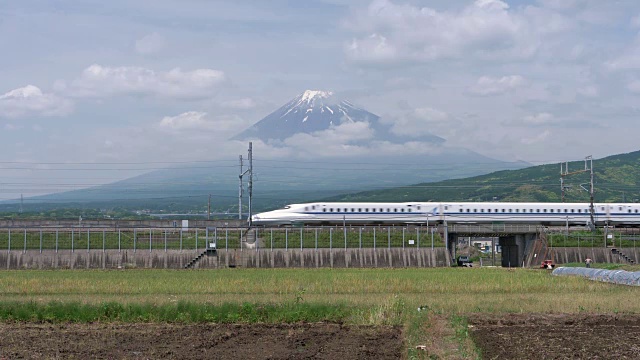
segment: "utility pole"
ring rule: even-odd
[[[591,226],[593,230],[595,227],[595,219],[594,196],[594,178],[593,163],[593,159],[592,154],[584,158],[584,170],[581,170],[569,172],[568,169],[568,162],[565,162],[564,170],[561,162],[561,177],[560,181],[561,185],[561,192],[562,202],[566,201],[565,200],[565,189],[570,187],[564,184],[564,178],[567,176],[581,173],[590,172],[590,186],[589,190],[590,196],[590,214]],[[584,188],[581,184],[581,188],[585,189]]]
[[[248,190],[249,192],[249,216],[248,220],[249,226],[251,226],[252,204],[253,167],[252,148],[252,142],[249,142],[248,156],[249,160],[249,168],[243,172],[243,159],[241,154],[240,157],[240,164],[239,187],[239,211],[238,209],[239,220],[243,219],[242,218],[242,208],[243,186],[243,175],[249,174]]]
[[[238,219],[241,220],[242,218],[242,207],[243,187],[243,174],[244,176],[243,169],[243,159],[241,154],[239,157],[240,166],[239,185],[239,190],[238,215]]]
[[[248,185],[249,197],[249,211],[248,224],[250,228],[252,224],[251,216],[252,218],[252,197],[253,175],[253,168],[252,147],[252,142],[249,142],[248,156],[249,158],[249,181]]]

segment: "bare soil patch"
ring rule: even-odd
[[[54,324],[2,323],[0,329],[0,359],[48,359],[53,358],[76,359],[271,359],[402,359],[403,348],[402,331],[397,327],[350,326],[330,323],[276,324],[249,324],[245,325],[209,324],[180,325],[176,324],[112,324],[104,323],[82,324]]]
[[[514,314],[495,316],[480,314],[469,315],[470,332],[475,344],[482,351],[483,359],[640,359],[640,315],[552,314]]]

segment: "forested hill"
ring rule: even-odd
[[[484,175],[461,179],[448,180],[430,183],[425,183],[383,190],[369,191],[330,198],[324,200],[335,201],[396,202],[401,201],[468,201],[561,202],[560,163],[529,167],[524,169],[499,171]],[[595,191],[595,202],[640,202],[640,151],[630,152],[593,160]],[[589,201],[589,171],[565,176],[565,184],[568,188],[565,193],[565,202]],[[585,161],[569,162],[569,172],[585,170]]]

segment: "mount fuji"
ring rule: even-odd
[[[398,140],[396,135],[389,132],[389,127],[381,124],[379,116],[357,106],[345,99],[341,99],[331,91],[306,90],[281,107],[236,136],[231,140],[243,140],[258,139],[266,142],[274,140],[283,140],[298,133],[312,133],[329,129],[346,123],[365,122],[369,123],[369,127],[374,130],[377,140]],[[428,135],[422,139],[436,143],[445,142],[442,138],[432,135]]]
[[[297,133],[310,133],[323,130],[348,122],[364,121],[374,123],[378,121],[379,116],[357,107],[347,100],[340,100],[330,91],[307,90],[280,108],[276,110],[249,128],[233,138],[235,140],[258,139],[265,141],[270,140],[283,140]]]

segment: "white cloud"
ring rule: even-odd
[[[44,93],[37,87],[32,85],[28,85],[24,87],[12,90],[0,96],[0,116],[12,118],[16,118],[28,116],[62,116],[67,115],[73,111],[73,105],[71,101],[50,93]]]
[[[165,43],[164,38],[160,35],[155,32],[150,34],[149,34],[136,41],[135,46],[136,51],[140,54],[145,54],[143,55],[155,53],[159,51],[164,47]]]
[[[525,79],[519,75],[512,75],[508,76],[504,76],[500,78],[495,78],[487,76],[483,76],[478,79],[476,84],[469,88],[470,93],[483,96],[503,94],[519,87],[525,83]]]
[[[165,117],[160,121],[159,126],[162,129],[171,131],[190,130],[210,130],[215,128],[215,123],[209,121],[205,118],[208,113],[202,112],[190,111],[172,117],[170,116]]]
[[[245,110],[255,108],[257,104],[256,103],[253,99],[249,98],[243,98],[241,99],[233,100],[220,103],[222,107],[241,110]]]
[[[350,156],[363,155],[368,154],[370,151],[366,146],[355,144],[355,142],[372,139],[374,135],[374,131],[370,127],[368,122],[354,122],[352,123],[344,123],[326,130],[316,132],[309,134],[302,133],[296,134],[284,140],[283,143],[291,151],[299,156],[309,155],[320,156],[343,156],[347,154]]]
[[[543,112],[544,113],[540,113],[532,115],[527,116],[523,119],[523,123],[526,125],[537,126],[542,125],[546,125],[551,123],[555,120],[553,115],[549,113]]]
[[[530,137],[525,137],[521,138],[521,143],[526,145],[530,145],[543,142],[548,138],[550,134],[550,130],[546,130],[534,136]]]
[[[434,129],[441,128],[449,121],[449,117],[447,113],[428,107],[421,107],[401,116],[394,118],[391,117],[387,118],[381,118],[381,123],[386,124],[392,124],[390,131],[397,135],[413,137],[415,138],[426,135],[434,134]]]
[[[117,67],[107,67],[95,64],[85,69],[80,77],[72,82],[68,88],[69,94],[79,97],[102,97],[133,94],[142,95],[151,95],[176,98],[204,98],[212,96],[225,80],[224,72],[211,69],[198,69],[190,71],[182,71],[179,67],[165,72],[158,72],[146,68],[129,66]]]
[[[165,132],[188,132],[186,131],[198,132],[207,131],[206,138],[213,139],[212,136],[217,140],[221,140],[242,129],[248,125],[237,115],[220,115],[213,117],[205,112],[191,111],[174,116],[165,116],[158,124],[158,128]]]
[[[478,0],[456,12],[439,11],[426,7],[420,7],[408,4],[397,4],[389,0],[374,0],[365,13],[357,14],[347,22],[347,27],[358,34],[345,49],[349,60],[360,62],[430,61],[442,58],[475,57],[483,59],[530,58],[540,45],[540,33],[556,31],[565,27],[555,24],[551,27],[534,26],[534,20],[519,12],[511,10],[507,3],[499,0]]]

